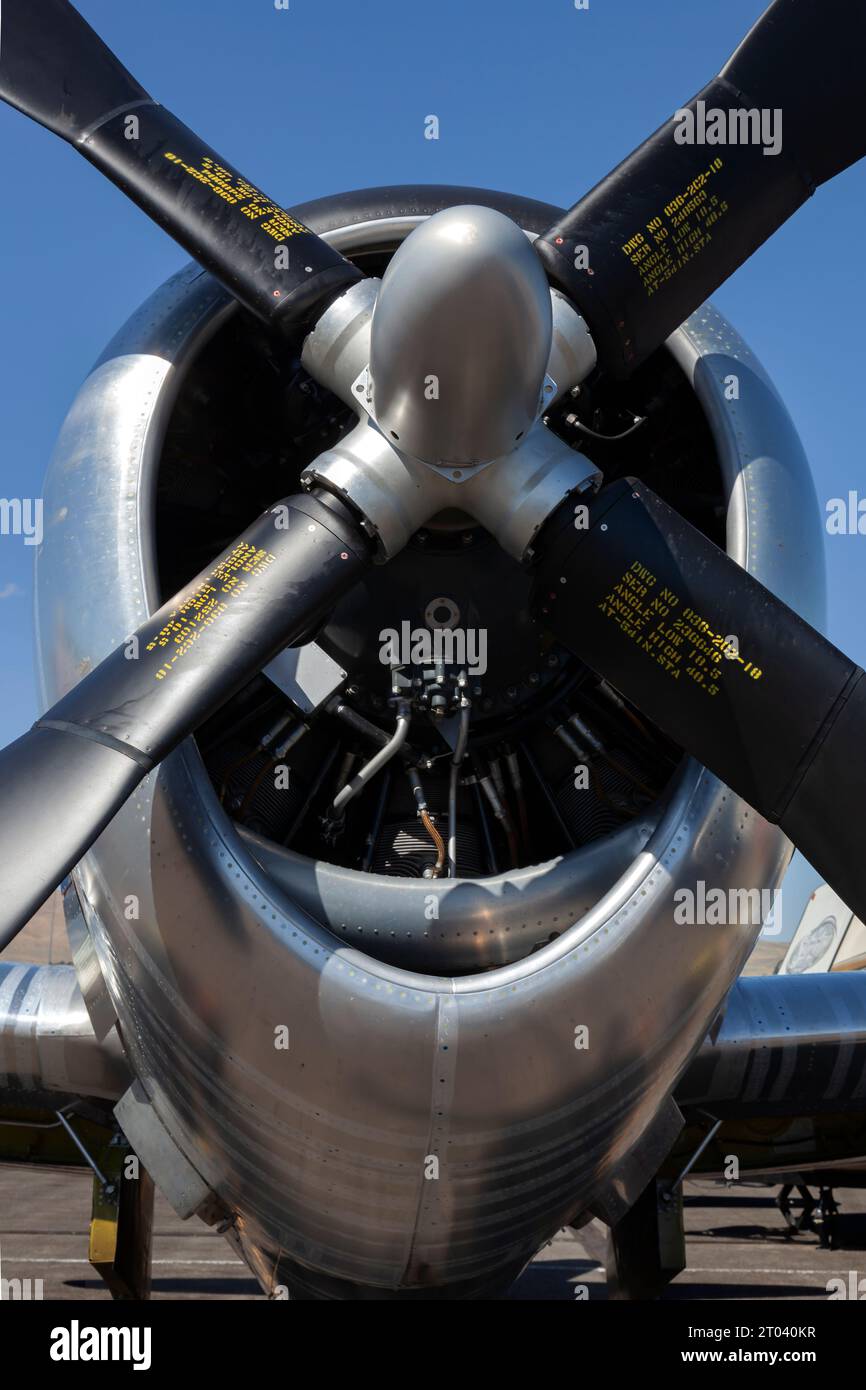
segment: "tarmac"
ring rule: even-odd
[[[805,1233],[787,1240],[784,1223],[774,1203],[776,1189],[757,1185],[727,1188],[705,1180],[685,1184],[688,1268],[665,1290],[664,1300],[737,1300],[796,1301],[827,1300],[827,1281],[841,1277],[849,1287],[851,1270],[866,1278],[866,1191],[836,1189],[841,1208],[838,1250],[821,1250],[816,1233]],[[89,1301],[111,1297],[86,1258],[92,1181],[86,1172],[46,1170],[0,1165],[0,1245],[4,1277],[43,1281],[42,1292],[45,1300]],[[152,1298],[225,1300],[263,1298],[258,1285],[225,1241],[195,1218],[183,1223],[157,1195],[152,1268]],[[509,1299],[528,1301],[594,1300],[608,1297],[603,1264],[604,1228],[595,1223],[579,1232],[563,1231],[535,1259],[510,1292]]]
[[[731,1186],[702,1179],[684,1185],[688,1268],[665,1290],[665,1300],[827,1300],[829,1279],[866,1278],[866,1190],[834,1190],[841,1209],[836,1250],[822,1249],[814,1231],[789,1236],[775,1202],[776,1188],[754,1183]],[[88,1173],[0,1164],[0,1256],[4,1278],[42,1280],[43,1299],[81,1301],[111,1298],[87,1259],[92,1179]],[[152,1298],[225,1300],[263,1298],[257,1284],[230,1246],[196,1218],[184,1223],[158,1194],[154,1232]],[[607,1295],[604,1261],[605,1228],[596,1221],[578,1231],[563,1230],[533,1261],[507,1296],[519,1301],[603,1300]],[[69,959],[59,895],[55,895],[2,958],[58,963]],[[773,942],[760,942],[749,973],[769,973],[784,947]]]

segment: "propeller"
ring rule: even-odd
[[[631,479],[611,484],[583,509],[566,502],[549,521],[539,542],[536,602],[540,617],[566,645],[769,820],[780,826],[858,915],[866,915],[866,873],[858,818],[866,785],[862,751],[866,744],[866,683],[861,670],[645,486]],[[602,369],[617,377],[629,374],[822,184],[866,155],[866,127],[859,102],[866,42],[866,9],[861,0],[774,0],[714,80],[558,221],[534,244],[551,278],[587,318]]]
[[[262,516],[213,566],[147,622],[18,740],[0,754],[0,949],[7,944],[88,848],[149,770],[272,657],[310,628],[354,582],[371,560],[369,544],[358,523],[335,498],[324,495],[290,498]],[[328,302],[364,277],[354,266],[233,168],[167,110],[156,103],[66,0],[3,0],[0,16],[0,97],[77,148],[268,326],[280,331],[311,326]],[[52,812],[50,832],[45,825],[47,806]]]
[[[866,687],[860,670],[640,483],[629,480],[607,487],[581,511],[555,487],[546,523],[534,539],[537,614],[565,643],[764,815],[778,822],[858,914],[866,918],[866,870],[855,825],[865,779],[855,755],[866,739]],[[863,126],[855,106],[864,48],[861,0],[775,0],[716,80],[535,243],[548,275],[589,321],[602,369],[621,375],[636,366],[800,205],[812,190],[866,153]],[[328,492],[317,492],[272,508],[208,571],[155,616],[0,756],[0,947],[7,942],[92,842],[149,770],[283,647],[301,638],[373,561],[362,523]],[[279,328],[315,320],[327,303],[362,277],[355,268],[246,181],[147,95],[65,0],[4,0],[0,38],[0,96],[75,145],[265,322]],[[489,288],[509,344],[519,328],[515,276],[532,302],[532,286],[517,253],[499,255],[502,295]],[[707,144],[710,121],[753,109],[763,143]],[[377,357],[371,389],[403,408],[406,400]],[[418,491],[420,474],[400,458],[386,481]],[[430,276],[413,310],[419,327],[443,282]],[[390,435],[430,440],[412,425],[411,410]],[[544,496],[544,466],[537,458],[532,516]],[[520,429],[509,459],[535,458]],[[486,473],[492,489],[507,479],[501,460]],[[760,125],[762,109],[782,118],[780,148],[777,127]],[[46,806],[53,808],[52,834],[45,832]]]
[[[291,497],[266,511],[216,562],[148,620],[53,707],[23,736],[0,753],[0,950],[9,942],[91,845],[143,778],[188,734],[212,714],[258,670],[317,623],[372,563],[371,547],[351,513],[328,494]]]
[[[866,155],[866,125],[862,109],[863,68],[866,57],[866,7],[861,0],[774,0],[717,77],[568,211],[534,243],[552,282],[573,301],[589,325],[601,367],[617,378],[628,375],[694,311],[824,183]]]
[[[541,539],[533,602],[538,616],[557,638],[766,818],[782,829],[859,917],[866,915],[866,874],[860,817],[866,785],[866,682],[863,671],[641,482],[627,478],[608,485],[590,502],[565,501],[548,521]]]
[[[293,328],[302,320],[310,321],[328,300],[363,277],[361,272],[237,171],[164,107],[156,103],[66,0],[3,0],[0,16],[0,97],[71,144],[147,213],[208,271],[212,272],[241,303],[268,324]]]

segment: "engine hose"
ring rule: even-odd
[[[464,696],[461,702],[459,731],[450,770],[449,783],[448,826],[448,877],[457,878],[457,798],[460,767],[464,759],[468,740],[471,711],[471,702]]]
[[[345,807],[369,782],[400,750],[407,738],[411,717],[410,709],[406,702],[400,702],[395,732],[387,742],[335,797],[332,808],[335,816],[340,815]]]
[[[432,820],[428,811],[424,810],[419,813],[421,821],[433,841],[437,851],[436,863],[428,876],[437,878],[441,876],[445,861],[445,844],[442,836]]]
[[[433,841],[437,854],[436,864],[424,873],[426,878],[437,878],[441,876],[445,861],[445,845],[441,835],[431,818],[419,774],[415,767],[409,766],[407,772],[416,803],[418,816]]]
[[[375,724],[365,718],[339,697],[335,696],[325,706],[326,712],[341,719],[356,731],[382,747],[386,747],[389,741],[389,736]]]

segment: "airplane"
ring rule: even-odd
[[[796,845],[861,919],[866,897],[859,817],[866,696],[863,672],[825,639],[822,529],[809,467],[784,404],[756,357],[707,299],[817,188],[866,154],[859,100],[865,17],[857,0],[774,0],[712,82],[568,211],[505,192],[428,185],[358,189],[284,211],[153,99],[65,0],[4,0],[0,36],[0,97],[77,148],[194,257],[129,319],[88,376],[65,422],[44,487],[45,538],[37,556],[37,637],[44,713],[0,758],[0,947],[12,939],[61,883],[74,966],[0,965],[0,1145],[7,1161],[87,1162],[96,1174],[91,1256],[116,1297],[146,1297],[154,1183],[179,1214],[216,1225],[273,1299],[422,1301],[500,1298],[560,1227],[608,1226],[611,1296],[654,1299],[683,1266],[682,1180],[691,1173],[835,1169],[866,1154],[866,994],[858,971],[739,979]],[[782,148],[762,149],[760,112],[784,113]]]
[[[866,926],[827,884],[820,884],[810,895],[794,933],[775,966],[775,974],[796,975],[846,971],[860,971],[866,968]],[[808,1162],[803,1171],[784,1173],[776,1201],[792,1237],[805,1230],[817,1231],[822,1248],[837,1248],[839,1233],[839,1207],[833,1189],[863,1187],[866,1183],[866,1165],[849,1161],[836,1170],[824,1164],[816,1172],[809,1169]],[[790,1198],[795,1187],[800,1199],[799,1211],[795,1213]],[[817,1199],[809,1191],[810,1183],[818,1188]],[[772,1181],[772,1176],[764,1175],[764,1181]]]
[[[860,970],[866,968],[866,926],[827,884],[821,884],[811,894],[786,952],[778,967],[779,974],[795,974]]]

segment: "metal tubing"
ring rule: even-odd
[[[471,703],[464,695],[460,708],[460,722],[456,746],[450,769],[448,815],[448,877],[457,878],[457,795],[460,766],[464,758],[468,739],[471,710]]]
[[[334,814],[339,815],[345,807],[395,755],[399,752],[406,740],[410,725],[411,715],[408,703],[403,702],[399,705],[395,732],[388,741],[334,798],[333,807]]]

